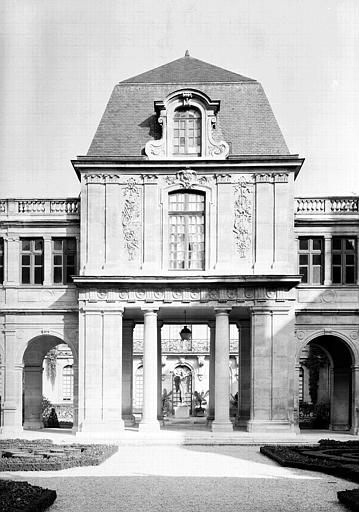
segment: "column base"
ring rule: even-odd
[[[232,432],[233,430],[233,426],[232,422],[228,421],[224,421],[224,422],[214,420],[213,422],[212,420],[211,428],[212,432],[219,432],[217,433],[224,432]]]
[[[139,432],[149,433],[154,432],[159,432],[160,430],[160,423],[156,420],[152,422],[143,422],[139,423]]]
[[[23,427],[16,427],[6,426],[2,426],[0,430],[1,436],[7,437],[16,438],[16,436],[22,434],[24,430]]]
[[[248,420],[246,427],[248,432],[257,433],[293,433],[293,428],[289,421],[273,420]]]
[[[44,427],[44,425],[42,421],[38,421],[34,420],[35,421],[27,420],[23,422],[23,429],[30,430],[36,430],[43,429]]]

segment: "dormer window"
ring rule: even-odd
[[[183,107],[185,108],[179,108],[175,110],[173,118],[173,155],[186,155],[201,156],[201,115],[198,109]]]
[[[219,111],[220,104],[219,100],[211,100],[207,95],[200,91],[192,89],[184,89],[170,93],[164,101],[155,101],[155,107],[158,117],[158,122],[162,127],[162,138],[158,140],[152,140],[146,143],[145,152],[149,159],[190,159],[199,158],[224,160],[229,155],[229,145],[221,139],[221,130],[217,128],[217,115]]]

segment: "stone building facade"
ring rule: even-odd
[[[206,369],[208,381],[207,421],[212,432],[231,432],[234,424],[251,432],[298,431],[300,408],[310,381],[312,398],[315,366],[328,365],[327,398],[330,410],[329,428],[358,433],[359,382],[358,299],[358,198],[295,198],[295,181],[304,159],[290,154],[260,83],[187,56],[116,85],[88,152],[72,162],[81,184],[80,199],[4,199],[0,201],[0,235],[2,242],[1,334],[2,390],[2,432],[41,427],[42,363],[50,348],[65,342],[73,353],[74,430],[80,435],[118,435],[133,418],[137,370],[142,384],[140,431],[157,431],[160,427],[164,381],[181,367],[194,377]],[[208,342],[204,353],[192,344],[170,351],[170,339],[163,334],[170,326],[186,323],[194,329],[206,329]],[[237,388],[235,421],[231,415],[231,394]],[[186,391],[189,408],[196,384]],[[238,383],[233,389],[232,368]],[[176,395],[173,380],[166,380]],[[136,328],[141,330],[140,342],[136,338]]]

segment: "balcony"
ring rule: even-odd
[[[335,196],[331,197],[311,198],[310,197],[304,198],[295,198],[295,216],[304,215],[315,215],[358,214],[359,210],[359,198],[355,197],[344,197]]]
[[[80,202],[79,198],[69,198],[65,199],[0,199],[0,219],[9,218],[40,217],[52,218],[57,217],[78,219],[79,217]]]

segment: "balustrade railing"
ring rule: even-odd
[[[359,212],[359,198],[355,197],[325,197],[321,198],[295,198],[295,214],[304,214],[308,215],[315,214],[336,214],[338,213],[343,214],[348,213],[350,214]]]
[[[71,198],[69,199],[20,199],[22,200],[14,199],[0,200],[0,215],[14,216],[43,215],[73,215],[77,216],[79,213],[79,207],[80,203],[78,198]]]
[[[210,343],[208,339],[195,339],[191,340],[171,339],[161,339],[161,348],[162,352],[175,353],[210,353]],[[133,349],[135,353],[143,353],[143,339],[135,339],[133,343]],[[239,347],[239,342],[235,339],[230,339],[230,353],[238,353]]]

